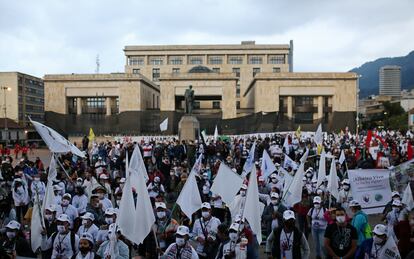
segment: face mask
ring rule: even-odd
[[[113,223],[113,218],[105,218],[105,222],[109,225]]]
[[[51,214],[45,214],[45,216],[46,220],[51,221],[52,221],[53,217],[53,215]]]
[[[89,247],[80,246],[79,249],[82,254],[87,254],[89,251]]]
[[[34,179],[35,182],[39,182],[40,180],[40,178],[36,177]]]
[[[19,193],[23,193],[24,191],[24,190],[23,186],[19,186],[17,189],[18,194]]]
[[[401,199],[397,197],[396,197],[392,199],[394,200],[392,201],[399,200]]]
[[[314,208],[318,209],[322,206],[320,204],[314,204]]]
[[[63,201],[62,199],[61,205],[64,206],[68,206],[69,205],[69,201],[65,199]]]
[[[182,238],[177,237],[176,240],[176,244],[179,246],[184,246],[185,244],[185,240],[186,239]]]
[[[384,240],[381,238],[375,235],[373,237],[373,241],[375,244],[379,244],[383,243]]]
[[[119,185],[121,189],[125,186],[124,185],[123,183],[121,184],[119,184]]]
[[[93,206],[96,208],[99,208],[99,203],[97,203]]]
[[[66,229],[65,230],[65,226],[61,225],[58,225],[57,228],[58,232],[62,234],[63,233],[64,233]]]
[[[208,218],[210,215],[211,214],[207,211],[203,211],[202,213],[202,217],[204,218]]]
[[[217,207],[221,207],[222,205],[222,200],[220,199],[218,199],[214,201],[214,206]]]
[[[350,186],[346,186],[346,185],[343,187],[345,191],[348,191],[350,188]]]
[[[271,181],[273,182],[271,183],[277,183],[279,181],[275,178],[274,177]]]
[[[246,191],[242,190],[244,191],[240,191],[240,195],[244,197],[246,195]]]
[[[339,223],[344,223],[346,218],[345,216],[336,216],[336,221]]]
[[[157,213],[157,217],[160,218],[164,218],[166,214],[165,211],[160,211],[158,212]]]
[[[237,241],[238,237],[237,233],[229,233],[229,237],[231,241]]]
[[[312,176],[312,174],[308,173],[306,175],[307,178],[311,178]]]
[[[85,226],[88,224],[88,220],[84,219],[82,221],[82,225],[86,225]]]
[[[13,239],[16,235],[16,233],[14,232],[6,232],[6,234],[9,239]]]
[[[120,205],[121,200],[116,200],[116,203],[119,207]]]
[[[272,205],[276,205],[280,202],[278,200],[271,200]]]

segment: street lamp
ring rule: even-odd
[[[7,117],[7,106],[6,99],[7,101],[6,95],[7,91],[11,91],[12,89],[9,87],[1,87],[2,91],[3,89],[4,101],[4,128],[6,139],[6,148],[8,145],[9,138],[8,134]]]
[[[356,134],[358,137],[359,129],[359,110],[358,112],[359,106],[359,91],[360,93],[359,85],[360,81],[359,81],[362,76],[363,75],[357,75],[356,93]]]

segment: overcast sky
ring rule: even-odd
[[[124,72],[125,58],[122,49],[126,45],[180,44],[238,44],[243,40],[253,40],[261,44],[288,44],[291,38],[294,42],[294,71],[347,71],[366,62],[381,57],[407,55],[414,47],[414,0],[348,0],[344,1],[320,0],[287,1],[271,0],[125,0],[18,0],[14,1],[0,0],[0,71],[18,71],[42,77],[46,74],[63,73],[93,73],[96,67],[95,63],[97,54],[100,56],[101,72]]]

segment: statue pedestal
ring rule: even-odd
[[[197,139],[199,135],[200,125],[198,120],[195,116],[186,114],[188,115],[183,116],[179,122],[178,129],[178,133],[180,141],[185,140],[188,144],[188,141],[192,140],[193,141]]]

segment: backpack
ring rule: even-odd
[[[367,223],[365,225],[362,232],[363,232],[365,239],[369,239],[372,238],[372,229],[368,221],[368,218],[366,214],[364,214],[364,216],[366,220]]]
[[[75,233],[72,231],[70,231],[70,238],[71,246],[73,254],[74,255],[76,255],[75,244]],[[52,246],[53,246],[56,236],[57,236],[57,232],[55,232],[51,235],[52,241]]]

